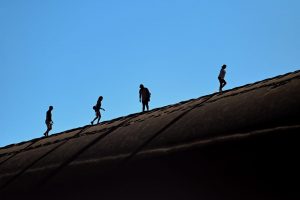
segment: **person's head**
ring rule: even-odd
[[[100,95],[98,99],[101,101],[103,100],[103,97],[101,96]]]
[[[143,84],[140,84],[140,88],[143,89],[144,88]]]
[[[225,69],[227,67],[224,63],[222,66],[222,69]]]
[[[49,110],[53,110],[53,106],[49,106]]]

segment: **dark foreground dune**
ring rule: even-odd
[[[298,164],[300,149],[299,143],[300,125],[300,71],[291,73],[244,86],[227,91],[221,95],[214,94],[156,109],[146,113],[133,114],[128,116],[105,122],[101,125],[83,127],[56,134],[46,138],[39,138],[30,141],[4,147],[0,149],[0,199],[139,199],[153,200],[162,199],[244,200],[287,199],[300,199],[299,178],[300,165]]]

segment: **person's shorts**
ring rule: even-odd
[[[95,114],[97,115],[95,116],[101,116],[101,114],[99,110],[96,110]]]
[[[147,103],[151,100],[143,100],[142,103],[145,104],[149,104]]]
[[[218,77],[218,79],[220,82],[224,82],[226,80],[222,79],[224,78]]]

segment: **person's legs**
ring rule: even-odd
[[[144,112],[145,111],[145,107],[146,105],[144,101],[142,103],[142,111]]]
[[[220,84],[219,91],[222,92],[222,89],[227,83],[225,80],[219,77],[218,77]]]
[[[49,129],[47,125],[47,130],[45,131],[44,136],[48,136]]]
[[[47,128],[46,132],[43,134],[46,136],[48,136],[49,131],[52,130],[52,124],[50,122],[46,122]]]
[[[228,83],[223,79],[223,83],[222,88]]]
[[[220,84],[219,88],[219,92],[222,92],[222,87],[223,83],[222,85],[222,80],[219,76],[218,79]]]
[[[96,117],[91,121],[91,125],[93,125],[94,121],[97,119],[97,114]]]
[[[101,117],[101,115],[99,111],[98,119],[97,123],[99,124]]]
[[[50,121],[49,126],[48,130],[49,129],[48,133],[51,129],[52,131],[52,123]]]
[[[97,115],[91,122],[91,124],[92,126],[94,122],[97,118]]]
[[[94,122],[97,118],[98,120],[98,124],[99,122],[100,118],[99,120],[100,111],[96,111],[95,115],[96,113],[96,117],[91,121],[91,125],[93,125]]]
[[[148,112],[149,110],[149,106],[147,101],[146,104],[145,103],[147,110]]]

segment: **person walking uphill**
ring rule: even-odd
[[[49,106],[49,108],[47,112],[46,113],[46,118],[45,122],[47,126],[47,129],[45,133],[43,134],[47,137],[50,130],[52,130],[53,121],[52,120],[52,113],[51,113],[53,109],[53,106]]]
[[[220,84],[219,91],[222,95],[222,88],[228,83],[224,80],[226,72],[225,70],[227,66],[224,64],[221,69],[218,77]]]
[[[93,125],[94,121],[97,119],[98,119],[97,124],[99,124],[101,117],[100,109],[104,111],[106,110],[102,108],[101,107],[101,103],[103,99],[103,98],[104,97],[100,96],[97,101],[97,103],[94,107],[93,105],[94,112],[95,110],[96,117],[91,121],[91,125]]]
[[[139,101],[142,102],[142,109],[144,113],[145,109],[146,106],[147,110],[148,112],[149,110],[149,106],[148,104],[150,100],[151,93],[149,92],[148,88],[144,87],[144,85],[142,84],[140,84],[139,97]]]

